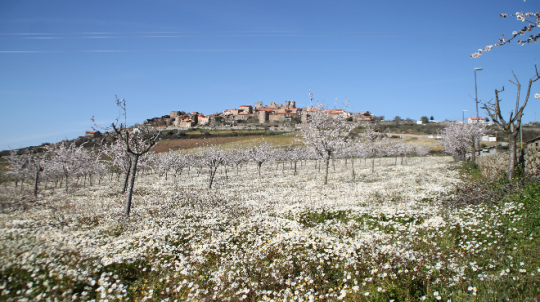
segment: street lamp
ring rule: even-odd
[[[478,122],[479,113],[478,115],[478,104],[477,89],[476,73],[477,69],[479,71],[484,69],[482,68],[474,68],[475,85],[475,95],[476,111],[476,117]]]
[[[477,69],[479,71],[483,70],[483,68],[474,68],[475,84],[475,94],[476,112],[476,120],[477,124],[479,121],[478,104],[479,103],[477,95],[477,86],[476,77],[476,73]],[[479,146],[479,138],[477,138],[476,143],[475,141],[476,145],[475,147],[478,148]]]
[[[463,110],[462,124],[463,122],[464,124],[464,112],[468,110]]]

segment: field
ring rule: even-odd
[[[151,150],[158,153],[167,152],[171,149],[175,151],[178,150],[183,150],[204,147],[210,145],[219,145],[224,150],[231,150],[239,148],[251,147],[260,144],[263,140],[270,144],[272,147],[279,148],[284,148],[293,145],[300,145],[297,136],[281,135],[274,135],[270,136],[250,136],[228,137],[193,138],[189,139],[166,140],[159,143]],[[191,152],[198,152],[195,150]]]
[[[322,178],[315,161],[299,162],[296,176],[290,163],[266,162],[260,178],[253,163],[234,169],[221,168],[214,189],[207,189],[208,176],[205,169],[192,168],[178,176],[160,177],[150,171],[139,174],[136,185],[133,210],[129,220],[122,217],[124,196],[120,192],[122,180],[109,174],[97,184],[66,194],[61,189],[53,190],[51,186],[36,199],[22,196],[11,182],[1,187],[0,245],[1,257],[0,300],[15,301],[73,300],[132,301],[435,301],[495,301],[500,300],[531,301],[538,293],[540,269],[538,222],[531,213],[538,212],[539,186],[534,184],[524,188],[519,197],[477,205],[450,208],[446,202],[453,199],[457,188],[465,185],[461,168],[448,157],[414,157],[398,163],[392,158],[376,159],[375,173],[371,173],[371,163],[355,159],[356,176],[353,181],[351,161],[338,160],[331,165],[328,185],[322,186]]]
[[[167,152],[171,149],[176,151],[177,150],[182,150],[202,147],[210,144],[217,145],[225,144],[239,141],[252,139],[254,137],[247,136],[243,137],[223,137],[201,138],[191,138],[171,140],[167,140],[156,143],[156,146],[151,150],[158,153]]]

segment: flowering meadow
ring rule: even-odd
[[[71,184],[70,191],[51,187],[41,190],[37,197],[23,193],[12,182],[1,184],[0,245],[0,300],[5,301],[420,301],[494,301],[498,300],[533,301],[540,284],[540,264],[538,224],[530,224],[530,207],[534,206],[538,214],[539,189],[537,183],[523,189],[521,197],[450,208],[447,203],[465,183],[460,166],[450,157],[412,157],[399,164],[395,158],[375,158],[376,170],[370,160],[356,159],[354,179],[351,172],[351,159],[330,161],[328,185],[322,185],[324,176],[315,160],[299,160],[296,172],[290,162],[266,162],[260,167],[251,161],[226,172],[223,165],[216,170],[213,187],[208,186],[208,168],[187,168],[176,177],[148,170],[139,172],[136,181],[130,218],[124,216],[123,178],[110,174],[90,185]]]

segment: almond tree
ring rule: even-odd
[[[515,109],[511,111],[508,121],[503,118],[500,107],[500,102],[503,100],[499,98],[499,93],[504,92],[504,87],[500,90],[495,89],[495,104],[491,101],[485,104],[481,109],[485,109],[492,120],[499,128],[507,134],[509,142],[509,157],[507,173],[507,177],[510,181],[514,177],[514,173],[516,165],[516,146],[517,136],[521,127],[523,111],[527,104],[531,93],[532,84],[540,78],[540,75],[535,64],[535,69],[536,75],[529,80],[525,98],[522,106],[520,108],[521,90],[521,84],[515,74],[513,73],[515,80],[516,81],[508,80],[513,84],[517,86],[517,93]],[[540,94],[536,94],[535,97],[540,98]]]
[[[129,176],[129,171],[131,170],[131,166],[132,162],[131,157],[126,151],[124,143],[119,139],[112,143],[104,150],[105,154],[110,157],[112,166],[116,167],[116,171],[118,171],[118,178],[123,173],[125,174],[124,185],[123,183],[122,195],[126,192],[128,186]]]
[[[209,167],[209,188],[210,190],[214,181],[215,175],[219,166],[222,165],[225,159],[225,153],[221,149],[216,146],[210,146],[205,148],[201,148],[199,153],[199,157],[202,165]]]
[[[230,152],[227,154],[227,158],[228,162],[236,168],[236,175],[238,175],[239,166],[250,159],[247,156],[247,150],[243,149],[234,149],[234,150]]]
[[[424,157],[430,154],[431,152],[430,148],[423,146],[419,146],[421,147],[417,147],[415,151],[418,156]]]
[[[454,122],[448,124],[440,134],[441,135],[445,152],[453,155],[455,161],[462,161],[466,160],[466,155],[475,140],[480,137],[485,133],[485,128],[480,124],[476,124],[462,123],[454,121]]]
[[[169,152],[165,154],[157,155],[153,156],[151,160],[151,165],[153,170],[157,170],[159,176],[161,176],[165,175],[165,179],[167,182],[167,175],[170,168],[174,159],[174,154],[172,154],[172,150],[169,150]]]
[[[92,186],[92,177],[94,174],[98,174],[101,169],[103,165],[100,159],[102,152],[95,149],[89,150],[81,149],[81,153],[80,153],[78,158],[79,162],[78,176],[84,176],[84,181],[83,186],[85,187],[87,177],[89,180],[90,186]]]
[[[349,158],[351,163],[351,175],[353,179],[353,182],[355,182],[356,173],[355,170],[355,158],[360,157],[361,157],[361,146],[359,141],[352,141],[343,149],[339,152],[340,156],[341,157],[345,158],[346,162],[344,163],[347,163],[347,159]]]
[[[293,163],[294,167],[294,175],[298,174],[297,173],[297,162],[307,158],[306,148],[293,147],[289,147],[287,150],[288,160],[289,160]]]
[[[76,175],[81,167],[83,162],[82,160],[84,151],[84,144],[81,144],[78,148],[74,142],[68,145],[64,142],[56,145],[49,145],[46,151],[51,153],[51,160],[52,164],[58,166],[61,170],[65,179],[65,183],[66,193],[68,193],[69,187],[69,180],[70,176]]]
[[[173,153],[170,151],[172,156],[170,164],[170,166],[175,172],[175,180],[177,180],[177,176],[181,175],[183,169],[187,166],[188,166],[188,159],[185,154],[179,153]]]
[[[381,143],[382,135],[374,130],[368,125],[366,129],[361,137],[361,140],[357,146],[363,158],[372,158],[372,163],[371,172],[374,173],[374,167],[375,157],[379,156],[381,155],[382,147],[385,143]]]
[[[129,217],[132,203],[132,197],[134,186],[137,169],[137,165],[141,156],[146,155],[155,144],[160,132],[152,133],[148,128],[139,128],[137,132],[127,128],[127,118],[126,101],[115,96],[115,102],[119,110],[119,115],[116,120],[116,122],[113,122],[109,128],[104,128],[107,130],[112,129],[117,137],[123,144],[124,149],[131,159],[131,163],[129,173],[129,180],[124,213],[126,217]],[[119,121],[123,115],[124,119],[124,122]],[[91,121],[95,121],[93,117]]]
[[[48,164],[49,160],[49,156],[46,153],[42,155],[34,155],[29,157],[28,160],[29,165],[34,174],[34,197],[37,197],[38,189],[38,185],[40,181],[40,177],[42,173],[45,169]]]
[[[247,157],[252,161],[256,163],[258,170],[259,178],[261,175],[261,168],[263,163],[272,159],[271,155],[271,151],[269,146],[267,142],[263,141],[262,143],[250,149],[246,152]]]
[[[401,154],[401,149],[402,151],[404,142],[400,140],[389,140],[387,145],[386,146],[387,150],[387,154],[390,156],[395,156],[395,166],[397,166],[397,162],[398,158]]]
[[[11,150],[10,155],[7,161],[8,163],[8,170],[7,175],[12,176],[15,182],[15,187],[17,188],[19,182],[21,182],[21,192],[23,188],[23,183],[25,179],[29,177],[29,161],[28,154],[24,153],[20,156],[16,150]]]
[[[318,103],[316,106],[309,109],[308,123],[301,128],[300,134],[303,138],[306,146],[315,152],[318,157],[324,161],[325,169],[324,179],[323,183],[326,185],[328,181],[328,175],[329,161],[335,152],[345,147],[346,141],[346,137],[350,132],[354,126],[346,123],[344,116],[340,114],[334,114],[330,111],[325,109],[323,103]],[[310,99],[313,103],[313,94],[309,92]]]

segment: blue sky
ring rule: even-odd
[[[540,65],[540,43],[522,46],[511,44],[496,49],[478,59],[469,58],[477,49],[496,43],[503,32],[507,36],[524,25],[514,18],[498,18],[499,13],[535,12],[540,10],[539,0],[423,1],[327,1],[310,0],[262,1],[34,1],[14,1],[0,0],[0,128],[0,149],[16,148],[74,138],[91,129],[93,115],[100,124],[110,124],[117,115],[113,95],[128,100],[128,124],[140,123],[146,118],[168,114],[172,110],[197,111],[208,114],[260,101],[265,103],[295,100],[298,107],[309,104],[308,88],[313,91],[315,99],[333,107],[336,98],[339,107],[348,98],[353,111],[369,110],[376,115],[418,119],[425,114],[439,120],[461,118],[462,109],[475,116],[473,68],[485,68],[477,73],[479,99],[488,101],[494,97],[494,89],[506,87],[502,97],[506,117],[515,104],[516,89],[508,80],[513,78],[512,69],[524,86],[534,74],[534,64]],[[540,120],[540,100],[531,99],[525,111],[524,122]],[[540,93],[538,81],[531,92]]]

